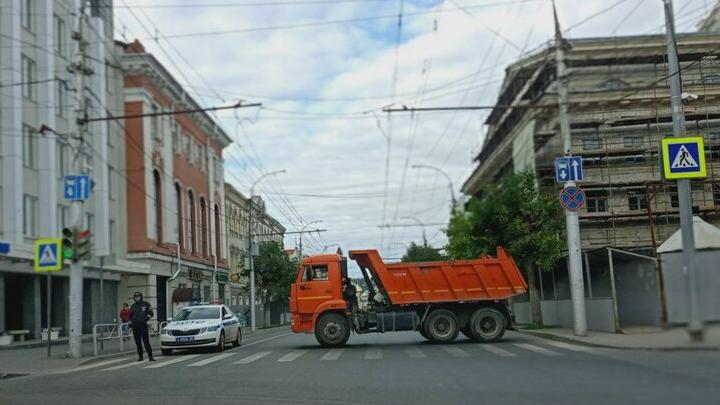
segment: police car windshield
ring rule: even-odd
[[[186,308],[175,314],[173,318],[174,321],[194,320],[205,319],[218,319],[220,316],[220,308]]]

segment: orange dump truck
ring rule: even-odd
[[[527,285],[515,262],[502,248],[497,248],[497,258],[485,257],[475,260],[385,264],[376,250],[351,250],[349,255],[360,267],[367,289],[367,300],[359,300],[356,289],[347,274],[347,260],[336,254],[306,257],[303,261],[297,278],[291,289],[290,307],[292,314],[292,330],[296,333],[314,333],[319,343],[324,346],[341,346],[346,343],[352,331],[359,334],[399,331],[417,331],[424,337],[434,343],[450,343],[461,333],[475,341],[490,342],[499,340],[512,322],[506,299],[527,292]]]

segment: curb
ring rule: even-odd
[[[681,346],[659,347],[632,347],[601,344],[588,342],[577,339],[554,335],[554,334],[521,329],[516,332],[528,335],[539,337],[550,340],[582,346],[601,348],[620,350],[660,351],[665,352],[690,351],[720,351],[720,346],[702,347],[687,347]]]

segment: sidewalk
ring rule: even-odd
[[[525,329],[519,328],[518,332],[558,341],[583,345],[619,349],[671,351],[690,350],[720,350],[720,324],[706,327],[705,340],[701,343],[690,342],[685,328],[673,328],[664,330],[657,328],[640,328],[626,330],[621,334],[593,331],[588,331],[588,335],[583,337],[574,336],[572,328]]]
[[[0,383],[4,374],[35,374],[43,372],[49,372],[76,367],[89,362],[120,356],[136,356],[134,343],[131,339],[124,343],[124,351],[120,352],[118,339],[104,342],[104,350],[100,351],[97,357],[93,356],[93,345],[91,337],[87,341],[83,339],[82,351],[84,356],[79,359],[68,358],[66,353],[68,349],[67,344],[53,344],[52,349],[52,357],[47,357],[47,346],[40,347],[29,345],[25,348],[16,347],[11,350],[0,350]],[[289,326],[281,326],[264,329],[258,329],[255,333],[251,333],[249,329],[243,330],[243,343],[268,335],[289,332]],[[154,350],[159,351],[158,336],[151,336],[151,343]]]

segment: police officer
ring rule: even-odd
[[[155,361],[152,353],[152,349],[150,345],[147,321],[151,319],[154,315],[153,311],[149,303],[144,302],[142,292],[135,292],[133,296],[134,302],[130,309],[130,313],[129,317],[138,354],[138,361],[143,361],[143,344],[148,355],[149,361]]]

